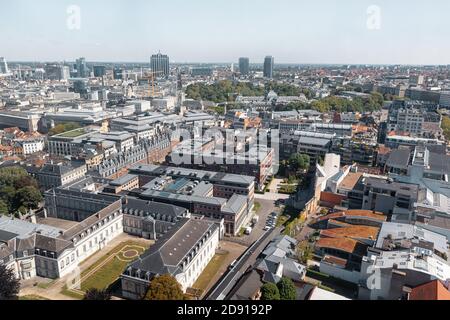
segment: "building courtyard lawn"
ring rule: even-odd
[[[79,136],[87,132],[85,130],[84,128],[79,128],[77,129],[76,129],[62,133],[59,135],[60,137],[69,138],[74,138]]]
[[[224,253],[219,253],[214,256],[204,270],[195,283],[194,282],[193,288],[201,290],[204,292],[208,289],[209,284],[210,284],[214,277],[219,271],[220,267],[224,265],[227,258],[229,254],[228,252]]]
[[[29,295],[21,296],[20,295],[19,300],[50,300],[46,298],[41,296],[32,294],[33,295]]]
[[[100,259],[95,263],[81,273],[81,290],[73,290],[65,288],[62,292],[64,294],[76,298],[89,289],[95,288],[98,289],[106,289],[117,280],[128,264],[133,261],[147,249],[149,246],[139,242],[126,242],[117,246]]]

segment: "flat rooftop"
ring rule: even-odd
[[[50,237],[57,237],[65,230],[58,228],[49,225],[41,224],[36,224],[26,221],[18,219],[11,219],[10,217],[2,216],[0,218],[0,230],[5,231],[11,234],[16,234],[18,238],[26,237],[39,231],[42,235]]]
[[[78,222],[60,219],[56,218],[49,217],[45,218],[40,218],[37,220],[39,224],[45,225],[59,229],[66,231],[67,230],[68,230],[79,223]]]

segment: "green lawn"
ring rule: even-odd
[[[261,204],[259,202],[255,202],[254,205],[254,210],[257,214],[261,208]]]
[[[43,289],[48,289],[51,285],[55,283],[56,280],[53,280],[49,282],[44,282],[36,284],[37,287]]]
[[[96,272],[81,283],[81,290],[86,291],[93,288],[100,289],[100,290],[108,288],[110,284],[112,284],[122,273],[129,262],[122,261],[116,258],[114,258],[104,266],[98,271]]]
[[[128,264],[137,258],[130,258],[125,257],[121,254],[121,250],[135,250],[141,255],[144,251],[143,246],[145,249],[149,247],[139,242],[128,241],[117,246],[100,259],[98,261],[82,272],[81,277],[83,279],[81,283],[81,291],[85,291],[92,288],[105,289],[109,287],[120,275]],[[82,298],[79,293],[69,290],[66,287],[61,293],[71,297],[79,299]],[[86,278],[85,278],[90,272],[96,268],[100,268]]]
[[[127,265],[136,258],[128,259],[120,255],[114,257],[106,263],[98,270],[81,282],[81,290],[85,291],[92,288],[105,289],[117,279],[122,273]],[[144,252],[142,245],[136,244],[127,244],[125,249],[136,250],[141,254]],[[122,244],[117,247],[110,252],[109,256],[113,255],[117,255],[120,250],[126,246]],[[81,277],[85,276],[88,272],[99,265],[97,262],[96,265],[92,266],[88,269],[83,272],[82,273]],[[106,260],[104,259],[102,262]]]
[[[84,128],[79,128],[74,130],[62,133],[58,136],[68,138],[73,138],[81,135],[85,133],[85,132]]]
[[[220,268],[224,263],[229,253],[225,253],[227,254],[217,254],[212,258],[210,262],[206,267],[195,283],[194,282],[193,288],[199,289],[205,291],[207,288],[212,279],[218,272]]]
[[[282,194],[292,194],[296,193],[298,186],[296,185],[280,185],[278,192]]]
[[[61,292],[61,294],[62,294],[77,300],[81,300],[85,297],[84,296],[78,293],[68,289],[65,285],[63,289]]]
[[[34,295],[29,295],[21,296],[20,295],[19,300],[50,300],[48,299],[38,295],[36,295],[32,294]]]

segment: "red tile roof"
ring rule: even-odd
[[[326,248],[339,250],[347,253],[354,254],[361,256],[365,254],[366,250],[366,246],[360,242],[349,238],[320,238],[316,243],[316,247],[321,248]]]
[[[376,240],[380,229],[376,227],[366,226],[351,226],[347,227],[337,228],[332,229],[322,230],[320,235],[324,237],[335,238],[341,238],[364,239],[369,239]]]
[[[450,300],[450,293],[448,289],[438,280],[434,280],[423,285],[413,288],[409,298],[411,300]]]

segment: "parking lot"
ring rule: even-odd
[[[280,213],[281,211],[281,207],[277,207],[274,200],[256,199],[254,200],[260,204],[260,208],[256,214],[259,218],[259,219],[255,226],[254,226],[250,235],[245,235],[245,234],[240,237],[233,237],[229,239],[232,241],[238,242],[245,245],[249,245],[255,241],[260,238],[264,231],[266,224],[268,218],[271,213],[275,211],[275,212]]]

